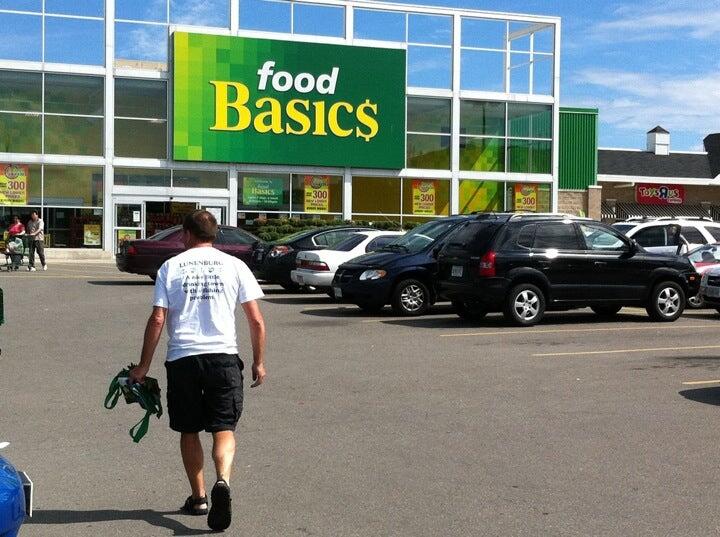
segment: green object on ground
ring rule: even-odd
[[[3,293],[2,289],[0,289],[0,325],[4,324],[4,306]]]
[[[120,396],[122,394],[127,404],[137,403],[146,411],[144,417],[128,431],[135,444],[139,442],[148,432],[150,416],[155,414],[159,419],[163,414],[161,399],[161,394],[157,379],[150,377],[146,377],[144,383],[128,383],[130,369],[134,368],[135,364],[131,364],[118,373],[111,381],[104,405],[107,410],[115,407]]]

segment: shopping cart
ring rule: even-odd
[[[11,240],[5,240],[0,250],[0,254],[4,255],[4,264],[0,264],[0,269],[3,269],[9,272],[12,271],[17,271],[23,265],[24,261],[29,259],[29,240],[27,236],[18,236]],[[12,241],[13,245],[9,246]]]

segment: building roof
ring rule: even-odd
[[[669,131],[668,131],[660,126],[656,126],[656,127],[649,131],[648,130],[648,134],[652,133],[656,133],[669,134]]]
[[[653,152],[609,149],[599,149],[598,154],[598,175],[619,175],[624,176],[682,178],[713,179],[717,174],[712,171],[708,154],[700,153],[671,153],[667,155],[657,155]]]

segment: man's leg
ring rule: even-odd
[[[46,264],[44,249],[44,241],[36,241],[36,246],[38,253],[41,265],[45,268]]]
[[[230,482],[230,476],[236,447],[234,431],[220,431],[213,433],[213,459],[215,466],[217,476],[217,480],[223,480],[228,483]]]
[[[36,241],[31,238],[30,237],[29,245],[29,249],[28,268],[30,268],[34,267],[35,253],[35,242]]]
[[[206,493],[204,484],[203,465],[203,450],[198,433],[181,433],[181,437],[180,442],[182,458],[185,469],[191,488],[193,498],[197,499],[204,497]]]

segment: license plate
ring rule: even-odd
[[[334,296],[337,298],[342,298],[342,292],[341,288],[337,287],[333,287]]]
[[[302,284],[304,284],[304,277],[300,275],[296,275],[296,277],[297,283]]]
[[[462,277],[463,273],[463,266],[452,266],[451,272],[451,276],[454,277]]]
[[[717,287],[713,286],[711,287],[706,287],[704,293],[707,296],[711,297],[716,298],[720,297],[720,287]]]

